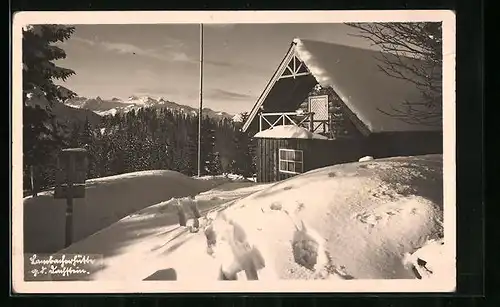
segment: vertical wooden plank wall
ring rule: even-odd
[[[273,182],[280,181],[295,176],[294,174],[279,173],[279,148],[303,150],[303,168],[304,172],[323,167],[336,164],[356,161],[365,153],[360,143],[354,140],[331,140],[327,141],[323,140],[295,139],[283,139],[259,138],[257,141],[257,177],[259,182]]]

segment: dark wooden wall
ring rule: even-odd
[[[257,138],[257,182],[273,182],[282,180],[294,176],[291,174],[283,174],[278,172],[278,156],[279,148],[295,149],[304,150],[304,160],[306,157],[307,143],[300,139],[286,139],[264,138]],[[304,171],[306,168],[306,161],[304,161]]]
[[[382,158],[394,156],[403,156],[442,153],[442,145],[443,143],[442,134],[438,133],[388,133],[374,135],[361,139],[345,139],[329,140],[307,139],[290,139],[256,138],[257,172],[257,181],[262,183],[280,181],[296,175],[280,173],[278,169],[279,157],[278,159],[279,148],[294,149],[302,150],[303,154],[304,172],[315,169],[331,165],[358,161],[359,158],[369,155],[375,158]]]
[[[397,156],[405,156],[431,154],[438,154],[443,153],[443,136],[441,132],[404,132],[399,133],[387,133],[373,134],[367,138],[365,148],[366,154],[378,158]]]
[[[304,172],[315,169],[334,164],[349,162],[359,158],[361,151],[360,143],[347,140],[287,139],[261,138],[256,139],[257,145],[256,149],[257,159],[257,182],[273,182],[283,180],[296,175],[292,174],[280,173],[278,169],[279,159],[279,148],[303,150],[303,166]]]

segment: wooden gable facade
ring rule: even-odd
[[[247,131],[250,135],[255,135],[257,163],[257,182],[279,181],[304,172],[329,165],[356,161],[360,158],[368,155],[377,158],[435,153],[442,153],[442,131],[428,130],[395,129],[388,131],[375,131],[359,112],[355,112],[345,100],[352,97],[338,94],[332,85],[321,82],[322,70],[316,68],[313,74],[307,64],[307,57],[303,61],[297,51],[296,41],[294,41],[269,82],[255,104],[243,126],[243,131]],[[279,126],[296,126],[325,137],[324,139],[312,138],[301,138],[288,135],[269,137],[258,137],[259,133]],[[349,74],[349,71],[341,71],[336,74]],[[367,91],[361,85],[358,91]]]

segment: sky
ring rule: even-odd
[[[73,70],[77,73],[62,84],[83,97],[100,97],[104,99],[118,98],[127,99],[130,95],[160,97],[182,104],[196,107],[199,103],[200,75],[200,26],[196,24],[151,24],[145,25],[127,24],[125,25],[75,25],[76,29],[71,38],[60,45],[66,52],[67,58],[56,62],[59,65]],[[310,39],[365,48],[370,48],[370,43],[364,39],[352,36],[356,31],[345,24],[213,24],[204,26],[204,41],[203,101],[204,107],[233,114],[250,110],[277,68],[294,38]]]

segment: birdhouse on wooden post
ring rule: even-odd
[[[85,198],[85,184],[88,165],[87,152],[84,148],[69,148],[61,150],[57,163],[56,183],[54,193],[54,199],[67,199],[66,218],[66,236],[65,247],[69,246],[72,242],[73,232],[73,198]]]

